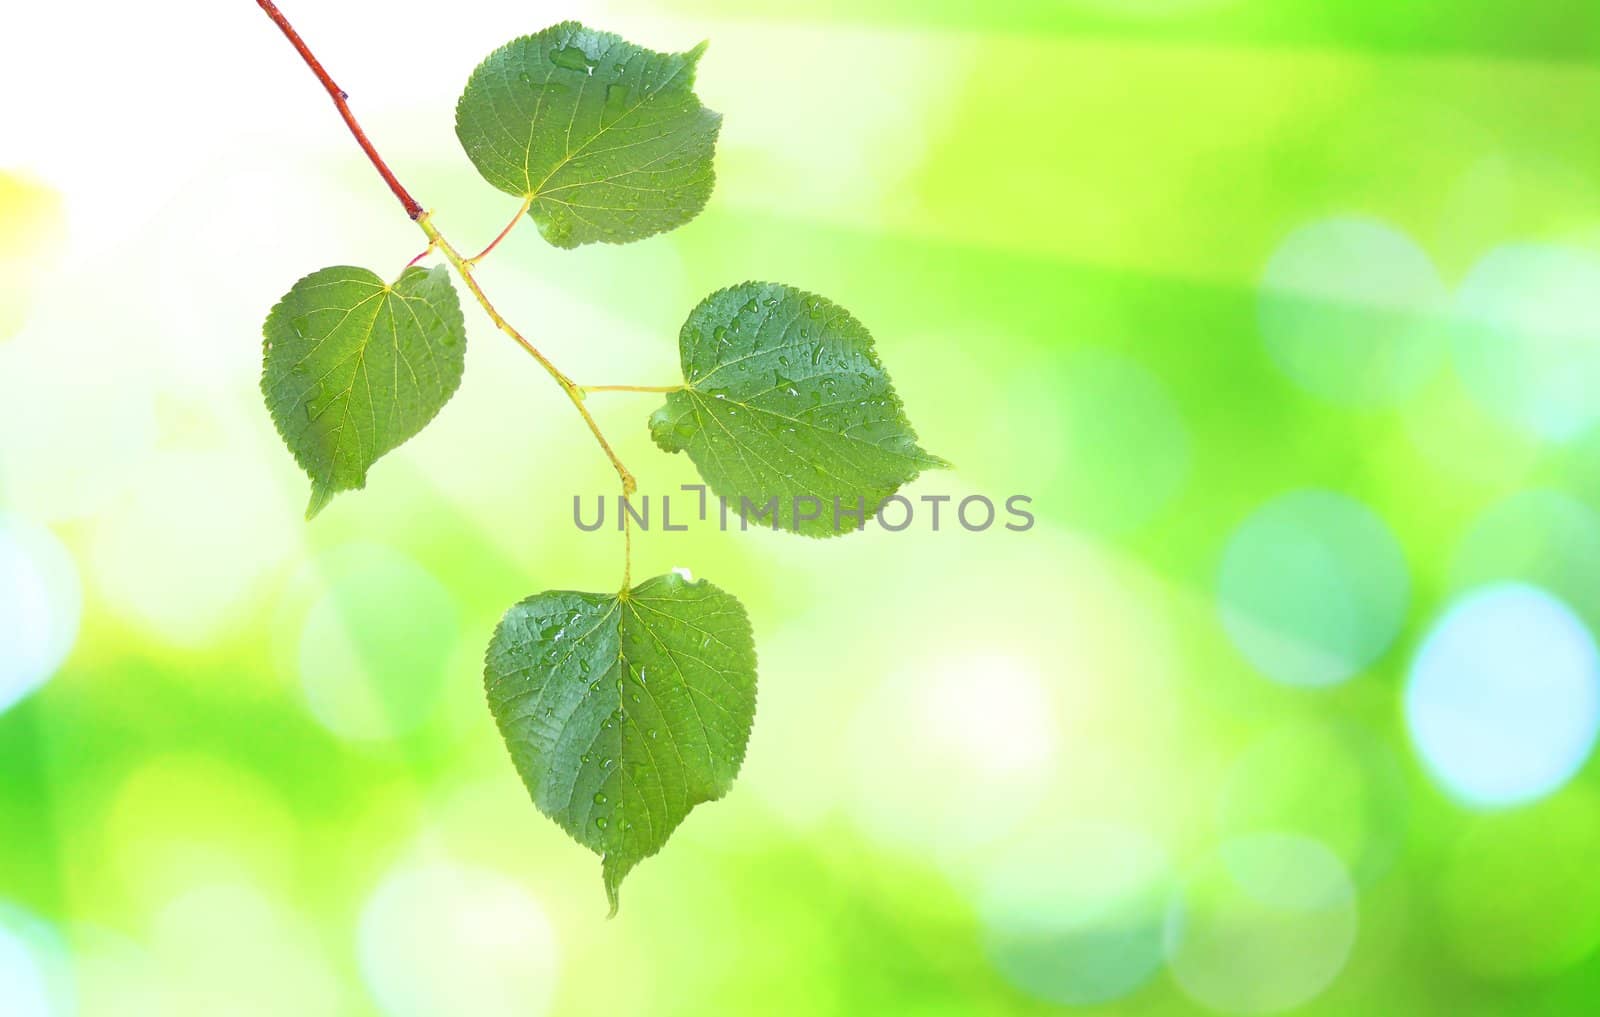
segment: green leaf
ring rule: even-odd
[[[621,880],[639,861],[656,853],[693,806],[725,795],[741,765],[755,710],[756,660],[749,622],[738,600],[714,586],[672,574],[648,580],[620,595],[545,591],[512,607],[497,628],[486,655],[485,683],[489,704],[519,772],[538,808],[584,845],[602,856],[603,882],[614,915]]]
[[[364,268],[329,267],[301,279],[271,311],[264,325],[264,368],[261,387],[277,430],[313,484],[307,518],[321,510],[336,492],[363,488],[368,470],[377,459],[418,433],[438,412],[460,384],[466,335],[459,303],[445,266],[407,269],[392,286]]]
[[[695,68],[705,43],[683,54],[659,54],[572,21],[514,40],[488,56],[473,73],[457,105],[456,132],[468,156],[489,184],[530,201],[528,211],[549,243],[566,249],[593,242],[625,243],[670,230],[690,220],[705,206],[713,186],[712,156],[722,117],[702,106],[692,90]]]
[[[680,333],[680,357],[685,382],[649,420],[653,439],[666,452],[686,451],[711,489],[749,519],[810,536],[829,536],[860,528],[899,487],[915,478],[921,470],[949,465],[921,449],[863,325],[841,307],[823,298],[780,284],[750,282],[711,294],[690,314]],[[776,499],[771,516],[764,510]]]

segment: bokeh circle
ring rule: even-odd
[[[1057,1005],[1082,1006],[1106,1003],[1134,992],[1152,978],[1163,963],[1163,925],[1175,883],[1166,852],[1146,834],[1116,825],[1084,823],[1066,826],[1012,845],[986,865],[979,880],[978,903],[986,950],[998,971],[1009,983],[1033,997]]]
[[[1401,548],[1383,521],[1359,502],[1333,492],[1309,490],[1286,494],[1264,505],[1235,530],[1225,549],[1218,585],[1222,623],[1235,646],[1259,670],[1274,680],[1293,686],[1322,687],[1342,682],[1374,663],[1390,646],[1403,624],[1411,585]]]
[[[1475,806],[1502,807],[1533,801],[1563,786],[1590,756],[1600,724],[1600,653],[1588,628],[1564,603],[1537,587],[1509,582],[1475,590],[1452,606],[1427,636],[1412,664],[1404,696],[1405,716],[1412,740],[1425,765],[1454,797]]]
[[[1273,1014],[1296,1007],[1322,993],[1341,972],[1356,939],[1358,920],[1355,889],[1344,866],[1330,849],[1311,838],[1281,833],[1259,833],[1227,840],[1189,875],[1169,915],[1165,930],[1165,944],[1172,976],[1187,995],[1208,1008],[1235,1014]]]
[[[82,599],[77,570],[70,554],[49,531],[15,516],[0,514],[0,714],[48,680],[60,667],[75,642],[79,625]]]
[[[1279,368],[1300,387],[1332,401],[1359,406],[1390,405],[1414,393],[1440,365],[1446,348],[1445,319],[1448,295],[1433,262],[1417,244],[1393,226],[1371,219],[1337,218],[1312,223],[1294,230],[1270,257],[1262,277],[1258,316],[1265,347]]]

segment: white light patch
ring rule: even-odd
[[[317,266],[305,257],[319,245],[343,243],[343,232],[376,231],[362,214],[378,209],[346,198],[341,204],[329,200],[331,188],[318,188],[282,164],[263,161],[243,145],[224,158],[212,160],[163,206],[150,234],[149,259],[136,264],[146,275],[140,280],[147,305],[159,309],[160,327],[151,329],[141,344],[145,356],[158,365],[162,387],[204,402],[257,393],[263,362],[260,342],[218,342],[216,337],[240,327],[241,310],[250,309],[251,338],[259,340],[262,320],[293,282]],[[285,242],[275,210],[296,209],[296,242]],[[242,270],[239,259],[214,256],[251,237],[249,270]],[[374,266],[386,278],[396,266]],[[259,398],[249,409],[260,413]]]
[[[957,855],[976,845],[1000,838],[1023,819],[1052,777],[1059,738],[1053,707],[1036,663],[999,652],[979,652],[970,655],[931,659],[892,675],[867,699],[856,716],[852,741],[857,762],[854,806],[858,821],[875,838],[901,847],[930,847],[936,854]]]
[[[1430,771],[1456,797],[1471,805],[1499,808],[1529,802],[1562,787],[1591,755],[1600,725],[1600,660],[1592,634],[1565,604],[1534,586],[1506,584],[1480,589],[1455,605],[1430,633],[1414,660],[1405,693],[1405,714],[1413,742]]]
[[[1036,668],[1014,658],[999,654],[986,654],[932,673],[920,711],[926,723],[921,729],[924,734],[966,759],[971,765],[986,774],[1000,779],[1050,764],[1056,749],[1055,727],[1050,718],[1051,708]]]
[[[81,591],[73,559],[52,533],[17,517],[0,514],[0,713],[46,682],[59,668],[76,641],[81,611]]]
[[[298,514],[279,498],[270,472],[253,460],[223,453],[169,452],[145,462],[143,482],[97,524],[89,553],[96,586],[117,611],[178,646],[202,646],[222,636],[230,626],[242,621],[261,583],[299,541]]]
[[[64,278],[41,290],[35,310],[18,335],[0,344],[0,488],[10,509],[50,522],[83,518],[104,509],[117,495],[144,478],[140,471],[157,433],[154,395],[157,371],[136,352],[152,326],[144,319],[134,292],[118,283],[84,275]],[[62,412],[66,395],[83,412]],[[85,355],[85,343],[94,343],[94,355]],[[113,335],[118,341],[95,341]]]
[[[389,872],[365,905],[359,923],[357,950],[361,972],[384,1017],[430,1017],[447,1012],[483,1017],[535,1017],[548,1011],[558,968],[555,935],[539,903],[521,885],[498,873],[441,862],[404,864]]]
[[[861,227],[916,213],[915,189],[900,186],[920,165],[973,59],[971,48],[955,37],[938,34],[785,23],[779,37],[770,26],[730,21],[718,25],[714,43],[719,59],[702,61],[697,72],[697,92],[726,117],[719,147],[719,201],[731,207],[744,206],[823,221],[849,221]],[[817,75],[816,67],[861,68],[859,73]],[[764,83],[759,92],[740,85],[753,79]],[[784,60],[771,60],[775,45],[782,48]],[[814,138],[829,138],[827,146],[817,146]]]

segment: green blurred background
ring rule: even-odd
[[[725,118],[713,202],[689,227],[635,246],[558,252],[522,230],[481,271],[496,302],[581,383],[671,383],[677,326],[700,296],[743,278],[777,279],[831,296],[869,324],[925,446],[959,464],[905,493],[1033,497],[1033,530],[871,532],[825,543],[770,533],[650,533],[636,541],[635,575],[688,567],[745,600],[762,656],[758,717],[741,780],[629,879],[620,917],[606,922],[597,864],[527,802],[481,699],[480,652],[503,609],[541,588],[611,589],[620,562],[617,534],[576,532],[570,498],[612,489],[608,469],[558,391],[472,307],[466,382],[437,421],[307,526],[304,481],[273,431],[257,392],[261,318],[297,277],[339,262],[394,274],[422,245],[293,53],[251,2],[10,6],[0,20],[0,596],[0,1015],[44,1015],[1039,1014],[1581,1014],[1600,1008],[1600,791],[1591,756],[1600,709],[1600,7],[1573,2],[1224,0],[506,3],[286,2],[399,174],[462,247],[493,236],[516,203],[480,182],[454,140],[450,111],[468,72],[501,41],[572,16],[662,50],[710,39],[698,91]],[[693,468],[652,448],[644,422],[656,397],[623,395],[592,403],[647,492],[675,491]]]

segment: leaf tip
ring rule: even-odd
[[[700,58],[706,51],[710,43],[710,39],[704,39],[685,53],[684,58],[691,66],[697,63]]]
[[[308,522],[315,518],[328,504],[336,493],[332,487],[320,484],[313,484],[311,496],[305,512],[305,518]]]
[[[615,871],[610,864],[608,858],[602,861],[603,881],[608,904],[607,920],[615,918],[619,911],[619,904],[620,900],[619,891],[622,874]]]

